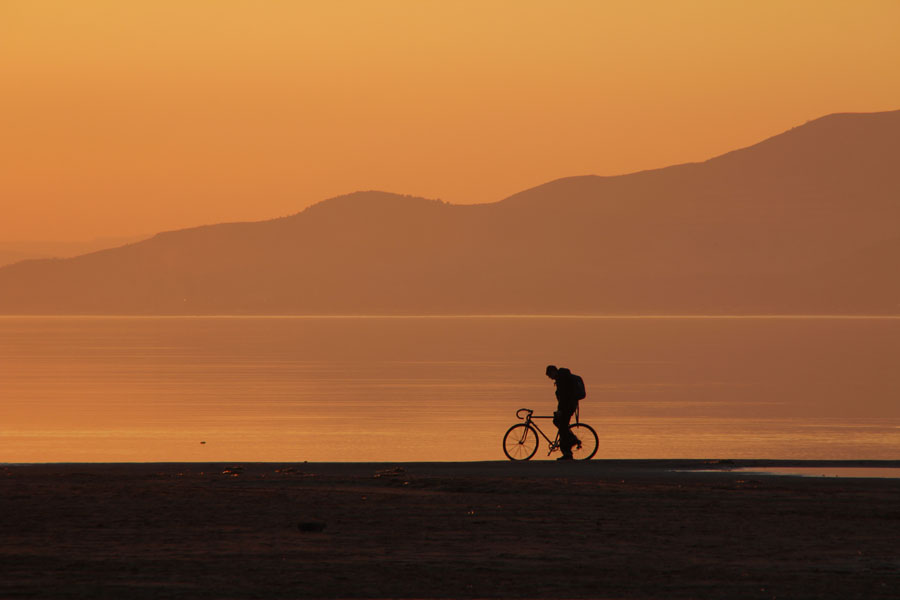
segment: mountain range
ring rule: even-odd
[[[81,241],[12,241],[0,242],[0,267],[27,259],[42,258],[67,258],[139,241],[145,239],[150,236],[131,236],[127,237],[104,237]]]
[[[161,233],[140,242],[66,259],[28,260],[0,268],[0,314],[900,314],[900,111],[825,116],[748,147],[704,161],[618,176],[580,176],[556,180],[490,204],[462,205],[376,191],[360,192],[325,200],[291,216],[259,222],[221,224]]]

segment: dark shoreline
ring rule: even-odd
[[[376,470],[402,466],[408,473],[432,476],[466,477],[568,477],[597,479],[625,474],[650,477],[689,476],[693,473],[731,475],[755,469],[785,468],[900,469],[900,460],[750,459],[595,459],[563,463],[552,460],[510,461],[506,460],[425,462],[409,461],[342,462],[239,461],[169,462],[64,462],[0,463],[0,469],[8,468],[25,469],[35,472],[58,469],[75,469],[107,473],[130,472],[134,474],[176,469],[210,472],[238,464],[245,470],[265,470],[291,467],[312,473],[333,475],[362,476]]]
[[[895,598],[900,582],[900,479],[770,476],[733,469],[776,467],[900,468],[900,461],[721,460],[601,460],[579,463],[489,461],[468,463],[49,463],[0,466],[0,598],[115,598],[486,597],[700,598]]]

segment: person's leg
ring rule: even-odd
[[[568,425],[564,421],[564,414],[558,411],[553,413],[553,419],[552,421],[554,425],[558,430],[558,438],[561,447],[565,439],[565,433],[568,429]]]
[[[559,432],[560,448],[564,457],[572,457],[572,446],[576,443],[575,436],[569,431],[569,425],[571,418],[574,413],[557,413],[554,422],[557,426]]]

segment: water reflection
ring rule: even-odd
[[[797,476],[811,477],[869,478],[900,478],[900,468],[892,467],[811,467],[792,466],[790,467],[752,467],[731,469],[727,472],[766,475]],[[695,471],[694,472],[712,472],[721,473],[721,470]]]
[[[0,461],[233,461],[500,460],[502,434],[515,421],[515,410],[524,406],[550,413],[556,400],[542,369],[549,363],[567,365],[585,378],[589,396],[582,404],[582,417],[600,433],[599,458],[704,458],[891,459],[900,445],[900,375],[894,360],[900,353],[900,321],[893,319],[767,319],[399,318],[0,318]]]

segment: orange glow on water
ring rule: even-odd
[[[522,406],[547,415],[555,408],[552,383],[543,375],[546,362],[568,365],[584,377],[588,390],[580,416],[599,431],[599,458],[708,458],[893,459],[900,437],[900,420],[896,400],[900,385],[893,358],[900,352],[899,319],[565,318],[134,318],[4,317],[0,319],[0,462],[88,461],[437,461],[504,460],[500,440]],[[543,445],[535,459],[548,458]]]

